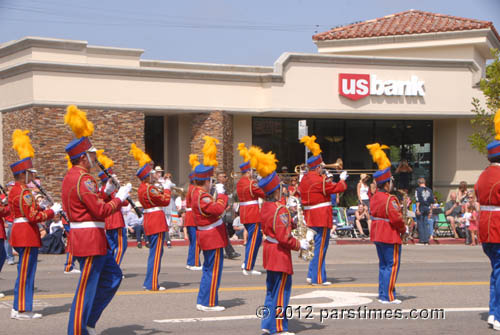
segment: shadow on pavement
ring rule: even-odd
[[[72,304],[70,303],[69,303],[61,306],[55,306],[45,307],[42,311],[41,309],[40,313],[45,316],[58,314],[61,313],[69,313]]]
[[[484,321],[487,321],[489,314],[489,312],[481,312],[483,313],[479,313],[480,319]]]
[[[129,325],[127,326],[109,328],[105,330],[100,333],[102,335],[112,335],[135,334],[148,335],[157,334],[168,334],[172,332],[166,331],[161,331],[156,329],[146,328],[144,326],[140,325]]]
[[[183,287],[188,286],[195,284],[196,283],[180,282],[163,282],[159,284],[167,289],[171,289]]]
[[[351,277],[344,277],[342,278],[330,278],[326,279],[328,280],[333,284],[339,283],[343,283],[354,282],[355,280],[355,278]]]
[[[219,305],[226,307],[226,309],[239,306],[244,305],[245,301],[245,299],[239,298],[233,298],[235,299],[225,300],[219,300]]]
[[[289,326],[288,327],[290,332],[299,333],[303,332],[305,334],[312,330],[321,330],[325,328],[325,325],[318,323],[312,323],[300,322],[302,321],[292,319],[292,320],[287,321],[289,322]]]

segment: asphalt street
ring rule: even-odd
[[[346,334],[369,333],[400,334],[461,334],[470,333],[479,334],[494,333],[486,324],[488,300],[490,265],[480,246],[476,247],[461,245],[404,246],[396,294],[403,302],[399,305],[382,305],[377,301],[378,263],[375,247],[371,245],[330,245],[327,257],[327,273],[332,285],[327,287],[310,286],[305,282],[307,265],[294,254],[294,273],[291,304],[295,307],[288,311],[292,319],[289,324],[290,331],[300,334]],[[122,267],[125,277],[116,296],[103,314],[96,328],[101,335],[133,334],[181,334],[186,335],[209,334],[261,334],[259,321],[255,311],[263,304],[265,295],[265,272],[260,276],[243,276],[240,267],[243,260],[225,260],[219,297],[220,304],[228,308],[222,312],[202,312],[195,310],[196,298],[201,272],[185,270],[187,247],[181,246],[165,250],[159,282],[168,289],[162,292],[149,292],[142,290],[148,250],[131,247],[127,250]],[[44,314],[43,319],[27,321],[9,319],[17,267],[5,264],[0,276],[0,290],[7,295],[0,302],[0,334],[65,334],[72,300],[79,275],[63,275],[64,255],[40,255],[35,285],[35,311]],[[263,271],[260,254],[255,268]],[[236,250],[243,254],[243,246],[236,246]]]

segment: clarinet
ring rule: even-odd
[[[51,196],[34,180],[32,180],[33,183],[45,197],[49,202],[52,206],[54,203],[54,202]],[[61,210],[60,214],[63,219],[69,224],[70,224],[70,221],[65,212]]]
[[[8,201],[8,194],[3,186],[0,184],[0,190],[5,196],[5,201]]]
[[[116,188],[120,188],[120,184],[118,182],[105,168],[97,159],[96,162],[100,168],[105,174],[112,182],[115,186]],[[126,199],[132,207],[136,213],[139,218],[142,217],[142,213],[137,207],[129,196]]]

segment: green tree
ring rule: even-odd
[[[487,154],[486,146],[495,137],[495,130],[493,121],[495,113],[500,107],[500,50],[496,49],[492,49],[491,52],[494,60],[486,68],[486,77],[480,80],[480,88],[486,98],[486,109],[481,105],[479,99],[473,98],[472,104],[473,108],[471,111],[475,114],[474,118],[470,121],[474,132],[469,136],[468,140],[472,147],[483,154]]]

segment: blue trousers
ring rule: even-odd
[[[330,229],[325,227],[309,227],[317,232],[314,238],[315,251],[314,249],[314,256],[309,265],[308,276],[306,277],[311,278],[311,284],[321,284],[327,280],[325,261],[330,239]]]
[[[261,243],[262,243],[262,232],[260,223],[252,223],[248,224],[243,224],[248,233],[248,236],[245,251],[245,270],[249,271],[253,270]]]
[[[376,247],[379,260],[379,299],[385,301],[393,301],[396,296],[396,282],[400,266],[401,250],[401,245],[397,244],[391,244],[379,242],[375,242]]]
[[[4,239],[0,239],[0,273],[1,271],[3,266],[6,259],[6,252],[4,246]]]
[[[88,335],[86,328],[88,326],[94,328],[103,311],[113,298],[120,285],[122,278],[122,273],[113,256],[110,249],[106,255],[100,256],[76,257],[80,264],[81,274],[71,308],[69,317],[68,330],[68,335]]]
[[[159,284],[158,282],[161,265],[165,236],[169,232],[163,232],[147,236],[149,243],[149,254],[147,266],[147,271],[145,280],[143,285],[147,290],[151,290],[156,291],[159,289]]]
[[[267,270],[266,287],[266,292],[265,305],[267,308],[264,312],[261,323],[261,328],[266,329],[272,334],[279,332],[283,332],[288,331],[288,320],[285,312],[290,300],[292,281],[292,276],[286,273]]]
[[[199,291],[197,299],[197,304],[199,304],[208,307],[218,306],[218,291],[222,273],[224,256],[222,247],[217,249],[209,250],[203,250],[204,258],[202,273],[202,278],[201,278]]]
[[[64,269],[65,272],[69,272],[73,270],[75,265],[75,259],[72,254],[68,251],[66,254],[66,261]]]
[[[127,248],[127,229],[123,227],[124,228],[120,228],[108,230],[106,232],[107,239],[116,261],[119,266],[120,266]]]
[[[197,242],[196,237],[196,233],[197,229],[196,226],[186,226],[187,230],[189,242],[189,247],[188,251],[187,264],[189,266],[196,266],[196,267],[200,266],[200,254],[201,250]]]
[[[494,315],[495,319],[500,321],[500,243],[482,243],[483,250],[485,254],[489,257],[492,269],[490,277],[490,290],[489,311],[489,315]]]
[[[32,311],[33,306],[34,284],[37,265],[38,253],[38,247],[15,247],[14,249],[18,252],[19,256],[18,268],[18,275],[15,283],[13,309],[20,312]]]
[[[429,222],[428,217],[429,211],[420,211],[421,214],[416,217],[417,221],[417,225],[419,240],[420,243],[428,243],[429,241],[430,234],[429,233]]]

